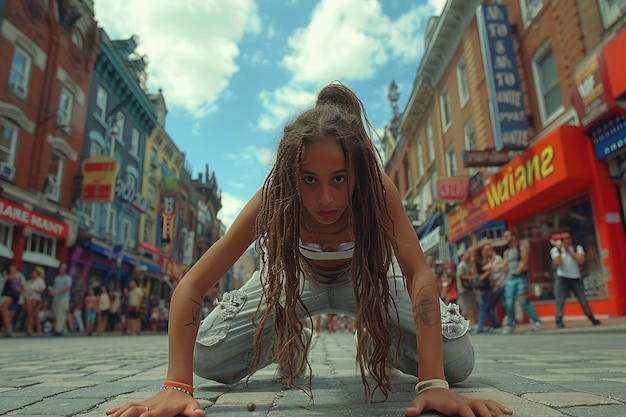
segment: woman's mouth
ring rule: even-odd
[[[325,219],[331,219],[336,216],[337,211],[335,210],[326,210],[324,211],[317,211],[316,213],[320,218]]]

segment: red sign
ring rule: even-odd
[[[108,156],[100,155],[89,158],[82,163],[82,174],[83,176],[81,194],[81,201],[93,203],[98,202],[109,202],[113,201],[115,194],[115,189],[116,177],[119,167],[115,159]]]
[[[605,76],[604,63],[601,54],[593,53],[583,60],[576,69],[574,75],[575,88],[572,93],[572,103],[578,115],[581,126],[588,128],[602,121],[610,115],[609,110],[614,107],[614,101],[607,93]]]
[[[482,225],[489,220],[489,207],[486,201],[486,197],[485,193],[481,191],[462,204],[454,208],[448,215],[449,238],[451,242],[455,242]]]
[[[0,199],[0,218],[22,225],[53,236],[60,239],[67,239],[69,232],[69,226],[66,224],[52,219],[4,200]]]
[[[450,203],[459,203],[464,201],[467,199],[469,187],[469,178],[465,177],[445,177],[441,178],[437,178],[436,185],[436,198],[438,201]]]

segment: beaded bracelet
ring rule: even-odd
[[[171,389],[179,391],[187,394],[193,397],[194,387],[188,384],[183,383],[175,381],[170,381],[168,380],[163,383],[163,385],[161,389]]]
[[[449,389],[449,384],[447,381],[440,379],[432,379],[430,380],[426,380],[418,383],[415,387],[415,394],[418,395],[423,392],[430,389],[435,388],[440,388]]]

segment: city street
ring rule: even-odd
[[[518,326],[516,333],[506,336],[497,333],[472,335],[477,357],[476,369],[468,380],[453,389],[468,396],[494,399],[514,409],[516,416],[531,417],[582,416],[626,416],[626,319],[604,319],[601,326],[592,327],[586,322],[568,320],[568,328],[558,330],[551,328],[536,333],[530,332],[530,325]],[[0,339],[0,415],[37,416],[104,416],[104,410],[127,401],[141,399],[158,390],[166,372],[167,336],[146,334],[141,336],[114,336],[16,337]],[[275,366],[268,367],[255,375],[246,389],[244,382],[229,386],[195,378],[196,396],[211,416],[401,416],[412,398],[416,377],[404,375],[394,378],[392,396],[384,403],[364,404],[363,387],[355,369],[353,336],[348,333],[324,333],[315,337],[310,359],[315,377],[313,383],[314,404],[303,393],[295,389],[288,389],[272,381]],[[255,402],[256,409],[250,412],[247,408],[249,402]],[[425,416],[438,416],[435,412]]]

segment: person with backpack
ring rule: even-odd
[[[507,231],[503,234],[508,246],[504,253],[502,269],[507,272],[507,277],[504,288],[504,295],[506,310],[506,324],[503,330],[502,334],[506,335],[512,333],[515,327],[516,307],[516,302],[533,322],[533,331],[537,331],[541,330],[542,322],[536,312],[529,299],[529,286],[528,267],[529,251],[526,246],[520,246],[517,235],[513,232]]]

